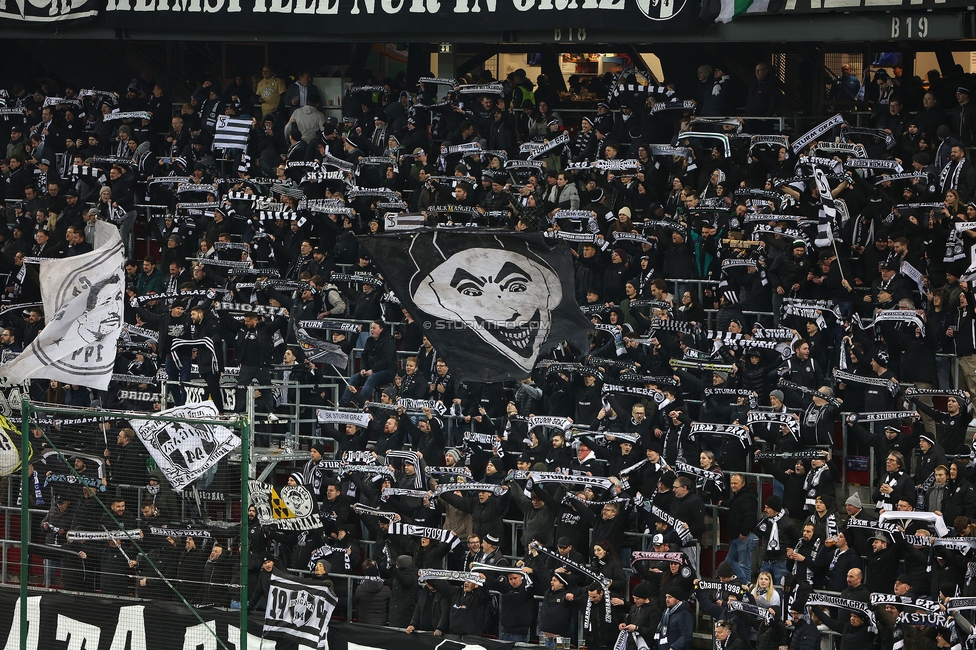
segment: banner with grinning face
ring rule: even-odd
[[[570,338],[584,342],[590,325],[580,313],[574,295],[572,264],[568,248],[564,244],[548,245],[541,235],[498,230],[461,228],[448,230],[426,229],[401,233],[359,238],[397,295],[460,380],[495,381],[526,378],[543,352]]]

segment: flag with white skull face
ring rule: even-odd
[[[590,323],[582,316],[575,298],[574,270],[569,249],[564,243],[548,244],[541,235],[479,228],[453,228],[449,230],[427,229],[359,238],[401,302],[451,368],[452,375],[464,381],[488,381],[520,380],[528,376],[541,354],[567,340],[575,341],[579,349],[586,349]]]
[[[308,646],[321,649],[328,647],[327,639],[329,621],[337,603],[337,598],[329,588],[315,583],[302,581],[298,578],[272,573],[266,608],[263,635],[272,638],[281,637],[293,641],[302,647]]]
[[[223,458],[241,444],[241,440],[228,428],[217,423],[219,414],[212,400],[198,403],[190,403],[160,412],[159,415],[176,418],[205,419],[214,420],[214,424],[173,422],[133,419],[129,420],[131,426],[175,491],[180,491],[202,476]]]

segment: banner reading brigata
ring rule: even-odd
[[[303,28],[326,27],[348,33],[408,33],[419,29],[422,33],[499,32],[509,30],[550,29],[554,26],[614,29],[642,29],[648,31],[679,30],[697,26],[701,0],[107,0],[105,17],[112,27],[138,29],[178,29],[182,31],[248,31],[258,24],[265,30],[294,29],[299,18]]]

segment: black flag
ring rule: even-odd
[[[449,230],[427,229],[358,238],[406,309],[422,327],[425,334],[449,364],[454,375],[463,381],[488,381],[519,380],[528,376],[541,354],[567,340],[576,340],[579,349],[585,349],[590,323],[583,317],[575,300],[574,273],[569,248],[562,242],[550,247],[540,232],[531,234],[480,228],[453,228]]]

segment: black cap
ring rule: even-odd
[[[568,537],[562,536],[557,541],[557,548],[566,548],[572,546],[572,541]]]

